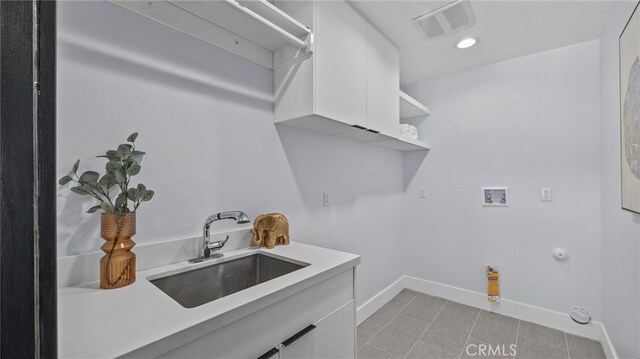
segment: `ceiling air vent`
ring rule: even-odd
[[[469,27],[476,23],[476,19],[470,4],[468,0],[458,0],[443,7],[413,19],[412,21],[424,37],[430,39],[455,32],[455,31]]]

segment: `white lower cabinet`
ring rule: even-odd
[[[164,354],[160,358],[258,358],[267,353],[273,358],[355,358],[355,308],[353,294],[353,268],[343,272],[296,293],[279,299],[271,304],[221,328],[202,336]]]
[[[309,331],[297,338],[292,338],[293,341],[285,342],[278,347],[279,351],[279,358],[284,359],[309,358],[354,358],[354,353],[355,341],[353,330],[353,323],[355,322],[354,311],[354,301],[352,300],[312,325],[315,326]]]

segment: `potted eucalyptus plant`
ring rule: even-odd
[[[107,242],[100,247],[106,254],[100,259],[100,287],[104,289],[118,288],[123,287],[135,282],[136,274],[136,256],[131,250],[135,244],[130,238],[136,233],[136,211],[142,202],[150,201],[154,195],[154,191],[147,189],[145,185],[141,183],[134,187],[130,180],[141,171],[140,163],[145,153],[135,148],[135,141],[139,133],[135,132],[127,138],[127,143],[121,144],[114,150],[109,150],[104,154],[96,157],[106,158],[105,172],[102,176],[96,171],[87,171],[78,175],[80,160],[75,162],[70,173],[59,180],[60,185],[74,184],[70,189],[74,193],[84,196],[91,196],[97,200],[98,204],[90,208],[87,212],[93,213],[101,210],[101,237]]]

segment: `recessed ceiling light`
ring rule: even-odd
[[[476,44],[477,40],[473,38],[465,38],[457,43],[457,48],[462,49],[470,48]]]

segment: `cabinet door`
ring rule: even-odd
[[[367,63],[366,67],[367,77],[367,123],[366,127],[390,136],[397,137],[399,130],[399,59],[397,49],[384,37],[374,28],[367,24]]]
[[[366,22],[345,1],[315,1],[316,10],[315,35],[315,71],[314,75],[315,85],[315,113],[319,115],[351,125],[366,126]]]
[[[352,300],[347,303],[315,323],[314,329],[299,337],[290,344],[285,346],[286,340],[280,347],[280,359],[287,359],[318,358],[355,358],[355,314],[354,301]]]

